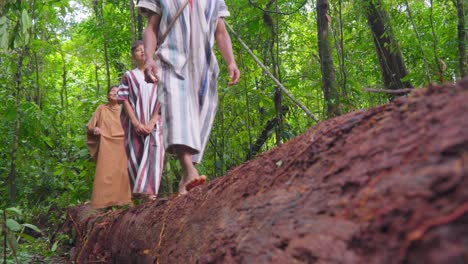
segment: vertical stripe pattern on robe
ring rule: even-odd
[[[156,53],[158,58],[157,63],[159,78],[159,84],[158,95],[160,99],[164,126],[164,144],[169,152],[174,145],[184,145],[189,147],[194,155],[193,161],[199,163],[202,158],[212,127],[218,104],[217,83],[219,68],[213,49],[215,40],[214,35],[218,18],[230,16],[224,0],[193,0],[191,4],[186,7],[163,43],[158,43],[159,47]],[[160,15],[161,19],[158,36],[163,34],[172,20],[174,15],[185,0],[140,0],[138,6],[149,10]]]
[[[148,136],[143,136],[136,133],[126,112],[122,110],[121,120],[125,133],[125,143],[128,159],[128,171],[132,188],[132,192],[136,193],[157,194],[160,186],[162,174],[164,158],[164,151],[162,135],[162,119],[158,120],[154,129]],[[119,101],[128,100],[139,122],[143,124],[148,124],[154,112],[159,110],[160,106],[157,97],[157,85],[144,82],[144,74],[138,69],[126,72],[123,76],[119,87],[118,98]]]

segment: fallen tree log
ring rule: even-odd
[[[371,263],[466,263],[468,257],[468,78],[456,85],[433,86],[413,91],[409,97],[397,98],[391,103],[365,111],[357,111],[321,123],[281,146],[260,155],[255,159],[229,171],[227,175],[195,189],[185,196],[147,203],[124,210],[91,215],[86,205],[70,208],[65,226],[76,234],[75,249],[71,260],[80,263]]]

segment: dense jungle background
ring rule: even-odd
[[[230,169],[298,135],[321,121],[350,112],[383,104],[414,89],[433,83],[455,82],[468,74],[466,43],[468,3],[463,0],[255,0],[225,0],[232,15],[227,18],[237,63],[242,74],[240,85],[227,87],[228,78],[220,55],[219,108],[203,163],[197,168],[212,179],[223,175]],[[0,106],[0,199],[1,256],[4,263],[46,262],[63,253],[57,250],[70,239],[55,233],[64,219],[65,208],[83,203],[89,199],[95,168],[85,144],[85,125],[98,105],[106,102],[105,93],[108,86],[118,83],[123,72],[134,67],[130,55],[130,44],[141,37],[146,20],[137,13],[136,1],[98,0],[0,0],[0,96],[3,102]],[[166,162],[161,195],[168,196],[177,191],[180,166],[169,156]],[[264,66],[259,66],[254,57]]]

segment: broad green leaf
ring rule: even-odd
[[[4,210],[7,212],[11,212],[15,213],[19,216],[23,215],[22,214],[22,212],[19,208],[13,207],[11,207]]]
[[[87,149],[82,149],[78,152],[78,156],[81,158],[87,157],[89,152],[88,151]]]
[[[9,26],[8,20],[6,16],[2,16],[4,17],[0,17],[0,49],[2,50],[6,50],[8,47],[9,35],[8,28],[8,24]]]
[[[22,226],[27,227],[39,233],[41,233],[41,230],[36,226],[31,224],[25,223],[23,224],[22,225]]]
[[[20,233],[19,236],[26,241],[32,243],[33,243],[37,240],[35,238],[29,235],[24,233]]]
[[[26,9],[23,9],[22,14],[22,31],[24,35],[26,35],[28,34],[28,30],[31,28],[32,24],[31,18],[29,16]]]
[[[6,225],[9,230],[16,232],[21,231],[22,227],[22,225],[21,225],[16,221],[12,219],[7,219],[6,221]]]

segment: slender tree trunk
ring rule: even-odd
[[[246,156],[246,161],[252,159],[261,149],[267,140],[272,130],[274,129],[275,125],[276,119],[272,119],[268,121],[260,135],[250,149]]]
[[[100,94],[100,89],[99,74],[99,67],[96,63],[95,65],[95,71],[96,87],[96,95],[99,96]]]
[[[143,17],[138,12],[137,16],[138,20],[137,18],[138,25],[137,23],[138,29],[138,39],[142,39],[143,37]]]
[[[343,15],[342,6],[342,0],[338,0],[338,9],[339,19],[337,29],[339,31],[339,40],[335,39],[336,47],[339,60],[339,64],[341,84],[340,83],[341,90],[340,97],[345,99],[348,106],[352,106],[347,92],[347,77],[345,65],[345,58],[344,39],[343,26],[342,13]],[[338,34],[335,34],[335,36],[338,35]]]
[[[33,53],[35,66],[35,90],[34,101],[38,106],[41,110],[42,108],[42,96],[39,75],[40,77],[40,71],[38,54],[35,50]],[[36,15],[36,11],[35,4],[36,6],[36,1],[34,0],[32,3],[32,17],[33,21],[37,21]],[[36,39],[38,39],[37,32],[38,32],[37,27],[37,23],[34,23],[34,34]]]
[[[20,131],[21,121],[20,123],[21,110],[20,105],[21,101],[22,79],[22,70],[24,58],[28,49],[24,48],[20,53],[18,60],[18,67],[15,76],[16,88],[15,93],[16,103],[16,115],[14,128],[15,132],[11,149],[11,159],[9,176],[9,180],[10,200],[11,204],[15,204],[17,196],[16,189],[16,180],[17,172],[16,170],[17,154],[19,146],[20,135]]]
[[[459,61],[460,77],[462,78],[468,75],[468,65],[466,47],[467,43],[466,39],[465,22],[465,12],[464,5],[468,4],[465,2],[466,3],[463,2],[467,0],[456,0],[458,20],[458,27],[457,25],[458,33],[458,45]]]
[[[130,12],[131,20],[131,24],[132,42],[133,42],[137,39],[136,30],[136,26],[135,17],[136,19],[135,10],[135,6],[133,0],[129,0]]]
[[[276,125],[276,145],[279,146],[282,144],[283,124],[283,112],[282,110],[283,106],[282,102],[283,96],[280,86],[276,86],[275,93],[275,108],[277,124]],[[280,65],[279,48],[280,47],[279,42],[279,17],[277,12],[276,17],[276,28],[275,32],[276,48],[276,58],[274,66],[276,69],[277,79],[282,82]],[[279,12],[278,1],[275,1],[276,7],[276,11]]]
[[[246,100],[246,110],[248,111],[245,111],[247,121],[246,124],[248,135],[249,149],[248,158],[249,160],[252,154],[251,152],[250,152],[252,148],[252,141],[251,126],[250,128],[251,122],[251,117],[250,119],[251,110],[247,84],[247,78],[245,77],[243,78],[244,82],[244,88]],[[240,62],[242,66],[244,74],[248,72],[242,55],[241,58]],[[239,54],[241,54],[240,51]]]
[[[279,72],[278,57],[279,56],[275,57],[275,41],[277,52],[278,50],[278,31],[277,33],[278,25],[278,16],[276,23],[276,29],[274,20],[268,12],[264,12],[263,17],[264,22],[270,29],[271,35],[271,39],[269,45],[269,53],[272,65],[272,73],[275,78],[281,81],[279,77],[278,78]],[[276,144],[277,146],[281,145],[282,137],[283,116],[282,115],[282,94],[281,89],[277,86],[275,89],[274,99],[276,118],[275,134],[276,136]],[[266,6],[269,10],[273,4],[278,2],[275,0],[270,0]]]
[[[390,26],[388,15],[384,10],[382,6],[381,0],[362,0],[363,5],[365,10],[369,26],[372,32],[374,43],[383,77],[384,84],[387,89],[393,89],[412,88],[410,82],[406,81],[402,81],[402,78],[406,76],[407,72],[401,52]]]
[[[97,28],[101,30],[103,39],[104,59],[106,67],[107,87],[110,87],[111,84],[110,73],[108,54],[107,39],[105,29],[105,23],[102,5],[102,2],[99,0],[94,0],[93,2],[94,12],[95,10],[96,22]]]
[[[110,87],[111,83],[110,71],[109,60],[107,40],[106,27],[104,17],[104,12],[102,7],[102,3],[100,3],[99,8],[100,6],[101,28],[103,36],[104,54],[105,63],[106,67],[107,85],[107,87]]]
[[[62,60],[63,63],[62,68],[62,88],[60,93],[62,105],[61,104],[62,110],[63,120],[65,121],[66,127],[66,133],[69,133],[68,110],[69,109],[68,104],[68,92],[67,71],[67,65],[65,55],[62,50],[61,52]]]
[[[405,0],[406,9],[414,31],[415,31],[416,38],[418,41],[420,51],[423,59],[425,71],[426,79],[428,84],[432,82],[430,74],[429,67],[424,50],[422,46],[422,42],[420,36],[420,35],[415,22],[414,21],[410,6],[407,0]]]
[[[329,29],[330,17],[328,14],[329,8],[329,0],[317,0],[316,8],[317,14],[318,40],[318,45],[322,77],[322,85],[328,117],[332,117],[340,115],[340,101],[339,94],[336,82],[335,70],[332,58],[332,49],[330,41]]]
[[[218,114],[218,121],[220,124],[220,129],[221,133],[218,136],[220,142],[218,145],[219,149],[219,153],[220,163],[219,170],[217,173],[218,175],[222,175],[225,165],[225,161],[224,157],[225,153],[225,134],[223,133],[225,130],[224,106],[224,97],[220,97],[220,99],[219,106],[220,106]]]
[[[34,52],[35,71],[35,95],[34,100],[40,109],[42,109],[42,94],[41,90],[40,81],[39,74],[40,76],[39,69],[39,65],[37,52]]]
[[[276,122],[276,117],[267,121],[260,135],[255,141],[255,143],[251,146],[249,151],[246,156],[245,159],[247,161],[251,159],[257,155],[261,150],[262,147],[264,146],[273,130],[275,128]],[[283,107],[282,113],[283,117],[289,110],[289,106],[288,108],[285,104]]]
[[[439,78],[439,82],[442,83],[444,80],[444,76],[443,76],[445,69],[443,66],[443,61],[439,58],[437,50],[438,48],[438,41],[435,28],[434,26],[433,11],[433,2],[434,1],[430,0],[430,22],[431,26],[433,43],[434,61],[437,68],[437,74]]]

